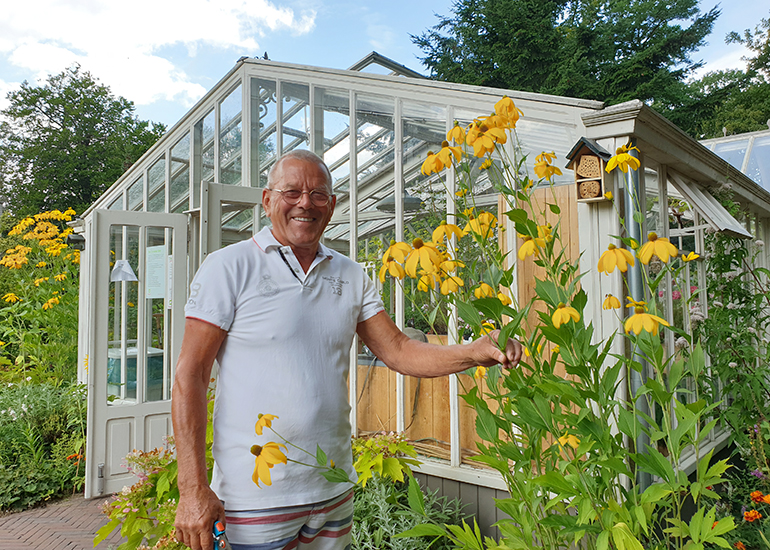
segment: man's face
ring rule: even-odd
[[[290,205],[283,199],[282,194],[265,189],[263,193],[263,206],[267,215],[271,219],[273,235],[281,244],[291,246],[296,253],[302,250],[315,253],[323,233],[332,216],[337,197],[331,196],[328,205],[318,207],[313,204],[309,194],[303,193],[297,205]],[[271,185],[274,189],[287,190],[291,189],[310,192],[314,190],[329,192],[322,168],[315,163],[294,158],[289,158],[280,165],[279,179]]]

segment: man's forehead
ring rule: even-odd
[[[285,159],[280,168],[277,180],[285,185],[298,184],[306,182],[311,183],[313,187],[327,187],[327,182],[326,175],[323,168],[318,163],[295,158]]]

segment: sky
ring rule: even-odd
[[[417,59],[421,52],[412,42],[409,34],[418,34],[437,23],[436,14],[450,15],[451,0],[216,0],[134,0],[130,3],[111,0],[19,0],[5,2],[0,19],[0,108],[7,106],[6,93],[17,89],[22,81],[42,84],[47,77],[77,63],[115,93],[134,102],[138,118],[173,125],[244,56],[261,57],[266,53],[274,61],[345,69],[374,50],[420,72],[427,72]],[[724,38],[728,32],[754,28],[760,17],[770,17],[770,10],[761,14],[756,0],[731,0],[721,4],[722,13],[706,45],[692,57],[706,63],[700,74],[713,70],[744,67],[741,57],[747,53],[741,45],[725,45]],[[700,0],[704,12],[717,5],[714,1]]]

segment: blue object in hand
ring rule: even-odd
[[[214,545],[214,550],[233,550],[226,536],[224,523],[221,521],[217,521],[214,525],[213,529]]]

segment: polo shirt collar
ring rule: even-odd
[[[253,238],[257,245],[265,252],[272,248],[280,249],[284,247],[273,235],[271,228],[265,227],[256,235]],[[332,259],[332,254],[330,249],[321,243],[318,243],[318,250],[316,256],[319,258]]]

